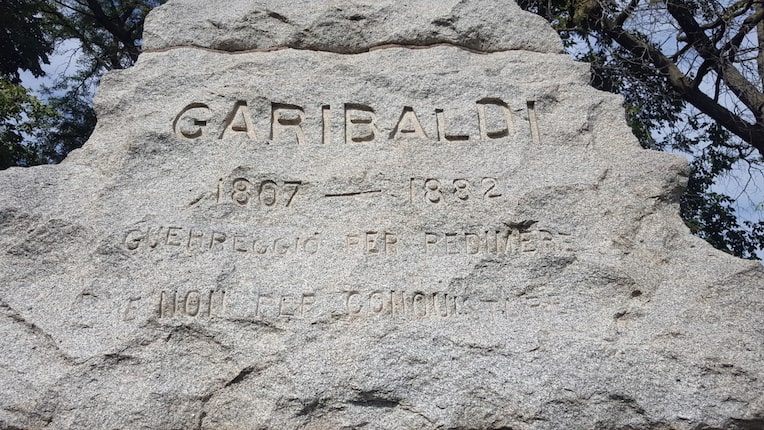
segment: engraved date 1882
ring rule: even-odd
[[[470,200],[480,200],[487,201],[498,198],[502,196],[499,179],[494,177],[444,179],[446,178],[423,178],[410,178],[409,186],[410,203],[416,203],[439,204],[453,202],[466,202]]]

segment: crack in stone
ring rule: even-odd
[[[67,362],[71,363],[75,363],[76,359],[63,351],[58,345],[54,337],[32,322],[28,321],[16,310],[4,301],[0,300],[0,311],[13,321],[22,325],[31,333],[42,338],[50,346]]]
[[[387,43],[371,46],[363,50],[356,52],[351,52],[335,51],[323,49],[317,49],[301,47],[281,46],[232,51],[223,49],[210,48],[192,45],[180,45],[161,48],[145,49],[142,53],[161,53],[181,49],[192,49],[215,53],[236,55],[240,54],[263,53],[285,50],[324,52],[345,55],[353,55],[360,54],[387,49],[409,49],[413,50],[424,49],[428,49],[440,47],[451,47],[463,50],[471,53],[485,55],[496,53],[514,51],[521,51],[543,53],[549,53],[542,51],[536,51],[528,49],[500,49],[485,51],[446,42],[440,42],[431,44],[415,44]]]
[[[224,385],[224,388],[230,387],[232,385],[237,384],[247,379],[250,374],[259,369],[255,366],[247,366],[240,371],[236,376]]]

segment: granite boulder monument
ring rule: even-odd
[[[563,53],[560,39],[546,23],[508,0],[380,1],[171,0],[148,15],[143,52],[134,68],[105,75],[95,101],[99,124],[87,144],[59,165],[0,171],[0,331],[4,353],[0,370],[0,428],[249,429],[759,429],[764,427],[764,274],[761,265],[722,254],[689,233],[678,215],[678,199],[687,180],[687,162],[679,156],[642,150],[626,125],[620,98],[588,87],[589,69]]]

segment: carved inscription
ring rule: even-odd
[[[376,113],[372,107],[364,105],[348,103],[344,107],[345,119],[345,143],[351,143],[370,142],[376,139],[381,134],[377,125],[377,118]]]
[[[136,313],[138,306],[137,304],[141,299],[140,295],[135,297],[130,297],[128,300],[127,305],[123,314],[123,321],[129,321],[136,319]]]
[[[176,117],[173,123],[173,130],[177,136],[186,139],[197,139],[207,137],[206,133],[209,121],[212,117],[212,112],[206,104],[202,103],[191,103],[183,108]],[[238,106],[235,103],[234,110]],[[250,137],[254,139],[255,135]]]
[[[420,319],[429,318],[444,318],[470,314],[474,309],[467,307],[468,297],[442,292],[408,291],[400,290],[380,290],[368,292],[353,290],[345,293],[345,305],[344,310],[345,314],[351,317],[370,317],[374,316],[387,317],[399,317]]]
[[[218,178],[216,189],[216,204],[234,204],[242,207],[266,209],[293,207],[295,203],[309,194],[304,194],[304,182],[299,180],[256,180],[234,175]],[[502,179],[494,177],[460,178],[411,177],[406,185],[409,203],[437,205],[473,201],[487,202],[500,200],[504,195]],[[384,190],[371,188],[355,191],[321,193],[325,198],[338,198],[368,196],[381,196],[386,194]],[[392,192],[393,195],[403,195],[398,192]]]
[[[160,291],[155,309],[160,319],[206,319],[211,318],[238,319],[281,320],[287,321],[298,320],[308,321],[330,317],[343,317],[353,320],[374,318],[407,319],[448,319],[470,317],[482,319],[491,319],[508,316],[509,302],[518,299],[499,296],[471,296],[441,291],[409,290],[396,289],[367,291],[355,289],[333,292],[308,291],[295,293],[258,292],[237,296],[226,291],[212,289],[186,291],[172,290]]]
[[[303,182],[286,180],[282,181],[272,180],[252,181],[248,179],[240,177],[230,178],[231,179],[221,178],[218,181],[217,194],[217,203],[225,203],[232,202],[239,206],[243,206],[259,208],[289,207],[293,205]]]
[[[471,124],[456,123],[457,132],[452,130],[454,116],[448,110],[441,107],[417,110],[412,106],[404,106],[393,112],[378,113],[374,106],[357,103],[345,103],[341,106],[322,104],[315,106],[301,106],[296,104],[272,102],[267,120],[270,129],[265,133],[256,129],[258,124],[247,101],[237,99],[227,112],[214,112],[207,104],[200,102],[189,103],[177,114],[173,123],[173,131],[179,138],[190,140],[212,137],[220,139],[241,138],[289,144],[329,144],[335,142],[350,144],[368,143],[384,140],[416,139],[443,142],[487,141],[506,138],[515,133],[516,114],[505,101],[497,97],[486,97],[474,102],[473,114],[469,116],[459,115],[459,119]],[[526,105],[530,141],[540,143],[539,124],[534,101],[528,101]],[[341,127],[344,136],[335,138],[331,132],[337,120],[342,120]],[[383,135],[382,130],[391,130]]]
[[[373,229],[326,238],[317,232],[307,232],[291,236],[262,233],[235,233],[204,229],[173,226],[159,226],[129,229],[124,235],[120,247],[131,252],[159,250],[179,250],[193,253],[216,252],[228,252],[244,255],[260,256],[313,255],[320,251],[369,256],[392,256],[404,253],[415,253],[433,256],[448,255],[479,255],[503,257],[544,254],[575,251],[573,238],[567,234],[534,227],[530,225],[508,225],[496,228],[478,228],[466,230],[426,230],[420,233],[402,236],[394,231],[382,229]]]
[[[306,292],[295,294],[281,294],[263,293],[257,292],[249,304],[249,311],[246,315],[250,317],[263,318],[290,318],[301,319],[309,317],[316,300],[316,294],[313,292]]]
[[[226,292],[221,290],[192,290],[184,292],[175,291],[161,291],[159,296],[158,313],[159,318],[187,317],[196,318],[207,317],[205,318],[219,317],[223,315],[225,310]]]
[[[527,101],[527,108],[532,140],[535,143],[541,143],[540,135],[538,119],[535,106],[536,101]]]
[[[445,204],[478,200],[487,201],[494,200],[503,196],[499,179],[494,177],[470,178],[458,178],[452,179],[419,177],[421,178],[411,178],[409,184],[409,199],[411,203]]]
[[[387,231],[368,231],[358,234],[348,234],[345,238],[345,253],[362,253],[366,255],[383,255],[398,254],[399,239],[398,234]]]
[[[240,133],[246,134],[251,139],[257,139],[255,129],[250,110],[245,101],[237,101],[226,118],[223,129],[219,136],[222,139],[236,135]],[[200,125],[200,129],[194,133],[204,136],[204,131],[200,130],[204,126]],[[207,113],[210,112],[206,105],[199,104],[202,109],[207,109]],[[202,123],[206,126],[206,120]]]
[[[271,140],[276,141],[292,138],[298,144],[302,144],[306,143],[305,136],[301,125],[305,118],[305,111],[299,106],[286,104],[272,103],[272,109],[271,132]]]
[[[572,239],[567,235],[542,229],[527,230],[522,228],[513,228],[509,227],[486,230],[456,231],[445,232],[426,231],[421,238],[426,255],[477,255],[514,256],[565,251],[573,251]]]
[[[235,233],[201,229],[172,226],[151,227],[131,229],[124,236],[123,247],[129,251],[148,250],[159,248],[174,248],[193,252],[224,251],[246,254],[269,256],[292,254],[316,254],[322,245],[319,233],[307,233],[301,236],[290,237],[261,234],[250,235],[242,233]]]

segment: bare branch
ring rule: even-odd
[[[684,96],[684,98],[694,106],[755,148],[764,155],[764,127],[761,123],[751,124],[745,121],[733,112],[715,101],[701,91],[695,86],[693,81],[684,75],[674,62],[664,55],[660,50],[620,27],[615,25],[615,22],[601,18],[600,22],[603,32],[638,58],[644,58],[650,63],[654,64],[658,70],[668,81],[674,89]]]
[[[751,7],[755,0],[746,0],[744,1],[739,1],[734,4],[729,6],[727,10],[734,10],[734,12],[728,16],[718,16],[717,19],[712,22],[701,25],[701,29],[706,30],[713,29],[717,27],[724,26],[733,19],[742,15]]]
[[[686,53],[692,48],[690,44],[685,44],[683,47],[678,50],[675,54],[670,57],[669,57],[673,62],[677,62],[680,57]]]
[[[93,13],[97,21],[124,46],[133,62],[138,60],[139,50],[135,45],[133,36],[123,27],[117,26],[112,19],[108,17],[97,0],[87,0],[88,6]]]
[[[94,17],[92,14],[87,12],[87,9],[82,9],[82,10],[70,5],[69,3],[63,1],[57,0],[53,0],[53,3],[56,4],[65,9],[71,10],[72,12],[86,16]]]
[[[764,90],[764,21],[759,21],[756,26],[757,34],[757,46],[758,50],[757,55],[757,68],[759,77],[759,81],[762,86],[762,90]],[[760,11],[764,10],[764,2],[761,0],[756,1],[756,8]]]
[[[761,122],[764,118],[762,110],[764,106],[764,94],[743,76],[731,61],[726,60],[707,37],[685,4],[678,0],[668,0],[666,4],[668,12],[673,16],[684,32],[687,40],[703,58],[711,63],[724,82],[736,96],[753,114]]]
[[[759,24],[764,18],[764,9],[760,7],[757,7],[752,15],[748,16],[744,21],[739,31],[722,49],[724,51],[729,51],[733,53],[738,50],[745,36]],[[757,4],[761,5],[758,1]]]
[[[706,75],[713,69],[712,62],[706,60],[701,63],[698,69],[696,76],[693,82],[693,88],[698,89],[703,80]]]
[[[626,21],[632,14],[636,8],[639,3],[639,0],[631,0],[627,6],[618,16],[615,21],[615,25],[621,28]]]

